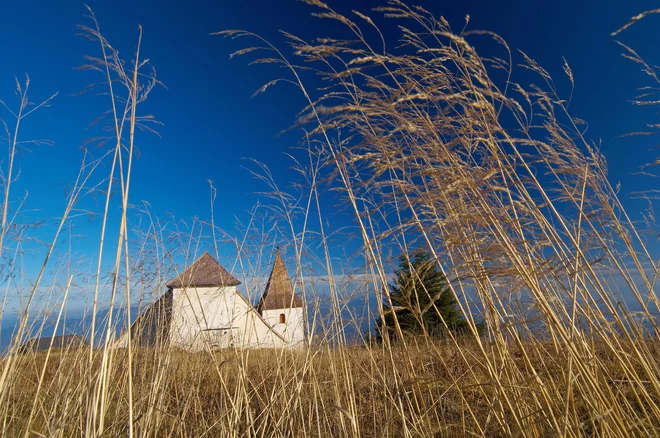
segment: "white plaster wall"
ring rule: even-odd
[[[115,342],[115,346],[119,348],[128,348],[128,330],[126,330],[126,331],[120,334],[118,339]]]
[[[230,287],[192,288],[177,288],[173,290],[171,320],[169,339],[173,346],[188,350],[199,350],[209,348],[224,348],[228,347],[245,348],[281,348],[294,347],[304,339],[304,328],[302,308],[277,310],[263,313],[274,323],[273,329],[239,293],[235,286]],[[125,332],[116,343],[120,347],[127,347],[127,337]],[[279,314],[285,312],[288,329],[279,324]]]
[[[208,348],[216,348],[235,347],[242,348],[269,347],[285,347],[287,343],[273,332],[270,328],[261,318],[254,308],[245,301],[239,294],[236,287],[227,287],[174,289],[172,320],[170,339],[172,345],[182,348],[196,350]]]
[[[220,347],[230,345],[230,340],[234,325],[234,310],[236,298],[236,287],[217,287],[205,288],[201,287],[175,288],[173,292],[172,323],[170,331],[170,341],[172,345],[182,348],[203,349],[207,342],[218,343]]]
[[[292,346],[302,343],[305,339],[305,328],[303,307],[298,308],[276,309],[263,311],[262,314],[264,320]],[[285,323],[280,323],[280,314],[285,314]]]
[[[245,301],[239,297],[237,301],[236,312],[241,324],[242,330],[239,346],[246,348],[253,348],[257,347],[264,348],[283,348],[287,346],[287,342],[283,338],[273,331],[269,325],[265,322],[254,308]]]

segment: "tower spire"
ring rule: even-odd
[[[302,307],[302,301],[295,293],[285,265],[283,261],[278,246],[274,263],[263,295],[258,305],[258,311],[293,308]]]

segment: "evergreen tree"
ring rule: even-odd
[[[399,269],[395,271],[395,278],[394,283],[389,285],[391,304],[384,295],[384,316],[376,320],[378,334],[380,338],[388,336],[392,339],[398,338],[394,318],[394,312],[403,333],[417,335],[425,333],[433,337],[441,337],[447,334],[447,330],[441,319],[441,315],[450,330],[454,332],[466,332],[468,326],[460,311],[446,278],[428,252],[424,251],[418,251],[411,258],[406,254],[399,256]]]

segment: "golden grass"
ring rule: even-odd
[[[496,420],[493,405],[499,403],[498,391],[479,357],[481,353],[475,345],[462,344],[459,349],[451,343],[430,344],[422,339],[420,344],[388,351],[381,347],[344,347],[341,351],[315,347],[311,351],[239,350],[192,353],[180,351],[138,351],[133,360],[133,381],[135,433],[144,436],[344,436],[354,434],[362,436],[464,436],[471,433],[488,436],[506,435]],[[54,352],[46,369],[44,391],[30,427],[33,434],[48,436],[76,436],[84,434],[86,407],[80,395],[81,382],[88,371],[77,351]],[[8,402],[3,409],[6,435],[13,436],[23,430],[30,411],[45,353],[21,357]],[[129,413],[126,397],[126,351],[118,351],[109,378],[110,384],[104,433],[109,436],[126,436]],[[595,359],[600,365],[599,384],[611,388],[617,402],[640,414],[649,406],[639,405],[632,385],[621,371],[617,359],[604,348],[599,348]],[[555,356],[552,344],[536,346],[526,352],[540,370],[540,377],[563,385],[567,377],[562,358]],[[576,434],[600,435],[605,419],[593,417],[590,398],[577,397],[573,407],[580,422]],[[518,404],[532,406],[539,392],[529,385],[522,351],[514,344],[508,352],[521,373],[516,383],[521,389]],[[535,430],[512,432],[525,435],[551,433],[552,426],[545,412],[530,410],[528,420]],[[476,358],[470,366],[460,358],[463,353]],[[657,354],[660,350],[655,342],[649,347]],[[489,356],[497,355],[497,350],[487,347]],[[660,427],[659,419],[646,426]],[[643,366],[638,363],[633,365],[641,373]],[[513,423],[506,415],[502,421]]]
[[[238,55],[265,54],[255,62],[277,64],[308,102],[296,124],[304,130],[304,158],[295,163],[305,182],[293,195],[280,188],[264,166],[260,177],[273,191],[265,196],[278,224],[261,223],[257,212],[242,229],[243,235],[226,239],[236,248],[236,266],[249,278],[274,242],[286,242],[295,266],[296,287],[310,304],[316,299],[307,269],[312,264],[328,281],[329,316],[309,306],[311,345],[298,351],[234,350],[188,353],[176,350],[116,349],[113,344],[113,328],[94,319],[91,338],[104,340],[86,349],[22,355],[17,344],[27,334],[31,305],[64,225],[102,159],[111,158],[103,217],[90,311],[95,318],[101,296],[106,223],[113,190],[120,196],[121,214],[108,290],[111,304],[141,301],[176,255],[194,258],[195,248],[204,243],[217,249],[218,227],[195,221],[187,231],[174,222],[175,236],[164,236],[163,225],[144,208],[146,229],[128,227],[130,177],[135,138],[150,118],[140,114],[140,105],[157,82],[137,53],[125,63],[102,35],[97,22],[83,31],[100,46],[100,56],[90,58],[90,70],[101,72],[110,102],[111,149],[100,160],[85,163],[25,306],[14,346],[0,364],[0,414],[3,436],[406,436],[653,436],[660,430],[660,378],[656,283],[659,272],[651,248],[608,180],[606,159],[584,134],[584,123],[569,113],[570,94],[565,98],[547,71],[527,55],[513,53],[502,39],[488,32],[454,31],[444,19],[394,0],[376,12],[399,23],[400,37],[393,45],[385,39],[372,18],[360,13],[346,18],[318,0],[308,0],[318,16],[344,25],[351,39],[320,38],[310,43],[285,33],[292,50],[286,53],[252,33],[231,29],[224,36],[256,38],[260,47],[239,49]],[[471,329],[466,335],[440,341],[414,337],[365,347],[345,345],[345,310],[350,310],[335,272],[347,241],[344,235],[336,249],[321,189],[328,186],[341,197],[353,218],[359,247],[355,264],[362,266],[360,291],[365,302],[375,293],[381,313],[393,257],[421,248],[430,252],[451,283],[452,291]],[[5,184],[0,251],[18,247],[8,238],[10,186]],[[474,44],[486,36],[501,46],[501,56],[482,57]],[[60,316],[73,279],[69,276],[55,302]],[[322,89],[307,87],[307,73],[324,80]],[[537,84],[519,84],[513,80],[521,69]],[[475,326],[483,317],[488,333],[481,338]],[[573,86],[572,69],[565,63],[565,84]]]

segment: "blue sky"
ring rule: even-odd
[[[278,75],[278,71],[259,66],[249,67],[244,59],[229,60],[228,54],[244,45],[208,34],[234,28],[251,30],[278,44],[284,43],[279,28],[306,38],[331,35],[337,30],[327,22],[309,17],[314,8],[294,0],[174,1],[90,1],[106,37],[126,56],[134,51],[138,24],[144,29],[142,53],[149,58],[164,86],[155,90],[143,108],[163,123],[157,136],[141,133],[136,143],[140,154],[134,165],[131,202],[148,201],[154,214],[166,219],[168,212],[183,220],[194,216],[209,219],[209,179],[217,189],[216,215],[219,227],[232,230],[235,215],[244,220],[265,186],[250,175],[245,158],[255,158],[267,164],[282,185],[297,178],[286,155],[300,138],[297,131],[279,134],[291,125],[305,101],[292,86],[278,86],[251,100],[252,92]],[[642,129],[657,116],[652,110],[631,107],[628,101],[647,80],[637,66],[619,57],[622,51],[608,35],[634,15],[655,6],[654,1],[614,2],[561,1],[549,2],[510,1],[414,2],[446,18],[456,30],[463,26],[465,14],[471,14],[469,29],[486,29],[500,34],[513,48],[524,51],[559,79],[564,56],[572,68],[576,83],[571,112],[589,123],[588,137],[602,142],[602,149],[608,159],[612,183],[621,182],[624,194],[651,187],[653,179],[631,175],[654,155],[647,150],[656,144],[653,138],[617,138],[628,132]],[[0,16],[0,98],[12,105],[14,76],[30,75],[33,101],[60,92],[50,108],[43,109],[28,119],[22,130],[24,138],[53,140],[54,146],[35,146],[20,156],[20,178],[16,186],[15,201],[21,197],[23,189],[29,191],[22,220],[29,222],[62,215],[65,188],[75,177],[82,158],[81,146],[99,132],[91,124],[108,106],[107,98],[90,93],[79,95],[86,85],[101,79],[96,75],[75,69],[85,63],[84,55],[98,55],[98,46],[77,35],[76,25],[89,23],[83,1],[5,1]],[[620,39],[653,60],[660,34],[660,17],[651,16],[622,34]],[[78,251],[95,253],[99,218],[79,221]],[[327,1],[339,11],[349,13],[351,8],[366,12],[382,2],[357,0],[351,2]],[[392,42],[396,35],[391,23],[380,20]],[[633,213],[644,207],[640,203],[628,201]],[[343,222],[342,216],[328,215],[328,222]],[[568,82],[558,83],[568,93]]]
[[[252,30],[276,42],[283,42],[276,30],[283,29],[305,37],[332,33],[326,21],[308,18],[312,8],[295,0],[237,0],[230,2],[206,2],[197,0],[185,1],[90,1],[106,36],[126,55],[134,49],[138,23],[144,27],[143,53],[150,59],[166,89],[157,89],[144,107],[165,125],[158,129],[162,138],[143,134],[138,141],[140,155],[135,164],[132,201],[149,200],[155,213],[173,212],[177,217],[208,216],[208,178],[214,181],[223,210],[239,213],[252,206],[263,185],[246,173],[244,157],[256,158],[268,164],[278,179],[291,180],[290,161],[284,154],[298,140],[298,133],[277,135],[291,124],[304,101],[292,87],[279,86],[253,100],[249,96],[278,72],[260,67],[248,67],[243,59],[228,60],[228,54],[239,45],[208,34],[231,27]],[[648,182],[630,176],[644,160],[649,140],[616,139],[620,135],[643,127],[645,122],[652,122],[652,112],[631,108],[628,102],[644,78],[637,67],[619,57],[621,51],[608,34],[633,15],[653,6],[653,2],[572,2],[479,1],[473,2],[416,2],[445,17],[457,28],[463,25],[464,15],[471,14],[471,29],[489,29],[502,35],[513,48],[521,49],[558,76],[565,56],[576,77],[576,90],[572,106],[573,114],[590,122],[589,136],[602,140],[614,183],[622,179],[624,191],[636,189]],[[0,66],[0,98],[11,101],[14,75],[30,74],[33,100],[60,91],[52,107],[39,112],[24,126],[24,135],[31,138],[47,138],[56,142],[53,147],[38,146],[20,158],[21,172],[20,187],[29,189],[27,209],[39,209],[56,216],[60,211],[64,184],[73,179],[81,160],[80,146],[95,130],[88,125],[108,106],[105,98],[88,94],[72,96],[99,77],[73,69],[83,64],[85,54],[97,54],[97,46],[76,35],[76,24],[89,24],[82,1],[29,1],[5,2],[0,20],[1,61]],[[651,17],[621,35],[622,40],[634,46],[643,55],[652,56],[659,37],[656,17]],[[329,3],[344,12],[351,8],[366,11],[378,2],[352,1],[349,6],[338,1]]]

